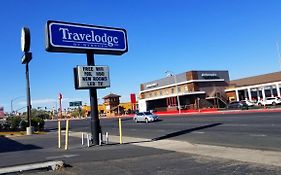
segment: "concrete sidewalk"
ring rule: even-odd
[[[197,155],[213,157],[226,159],[238,161],[268,165],[281,167],[281,152],[274,151],[252,150],[254,149],[237,148],[220,146],[216,146],[199,144],[193,144],[189,142],[172,140],[160,140],[154,141],[150,139],[141,138],[127,137],[122,137],[123,144],[130,144],[138,146],[153,148],[182,153],[196,154]],[[110,142],[119,143],[120,137],[118,136],[110,136]],[[70,136],[77,137],[81,137],[81,132],[72,132]]]

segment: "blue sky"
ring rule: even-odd
[[[108,65],[110,68],[111,88],[98,90],[98,97],[101,98],[111,92],[122,96],[121,101],[129,101],[129,93],[138,93],[141,83],[163,78],[167,69],[176,73],[192,70],[228,70],[232,79],[280,71],[276,46],[276,42],[281,40],[281,0],[145,0],[134,1],[130,0],[113,0],[101,1],[93,0],[65,1],[50,0],[46,1],[28,0],[23,1],[17,0],[1,0],[0,13],[1,24],[0,33],[1,68],[0,106],[4,106],[5,111],[10,111],[11,99],[26,95],[25,67],[21,63],[20,35],[22,26],[28,26],[31,32],[33,59],[30,64],[30,72],[31,94],[33,107],[55,106],[59,91],[64,95],[64,107],[68,106],[69,101],[81,100],[89,105],[89,94],[87,90],[75,90],[74,86],[72,69],[77,65],[86,65],[86,58],[85,54],[49,53],[45,51],[44,45],[45,39],[44,34],[46,20],[54,20],[124,28],[127,29],[129,52],[121,56],[103,55],[95,56],[96,65]],[[25,97],[13,100],[14,110],[25,106]]]

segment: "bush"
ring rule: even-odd
[[[18,129],[22,131],[26,130],[26,127],[28,127],[28,122],[26,120],[22,119],[19,124],[18,128],[20,128]]]
[[[44,130],[44,125],[45,123],[43,119],[39,117],[32,117],[31,121],[31,125],[33,126],[35,131],[40,131]]]
[[[20,129],[18,128],[19,124],[21,121],[22,120],[21,117],[17,116],[13,116],[15,117],[8,117],[7,120],[7,124],[9,125],[9,129],[12,131],[13,131]]]

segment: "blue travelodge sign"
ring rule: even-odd
[[[95,54],[109,54],[120,55],[128,51],[127,38],[126,29],[97,26],[82,24],[70,23],[66,22],[54,21],[47,21],[46,30],[46,50],[50,52],[61,52],[82,53],[86,53],[91,51]]]

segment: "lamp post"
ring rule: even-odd
[[[17,97],[12,99],[11,102],[11,114],[15,113],[14,112],[13,107],[13,102],[18,99],[21,98],[25,97],[23,96],[19,96]]]
[[[22,57],[22,64],[25,64],[26,70],[25,74],[26,76],[26,90],[27,108],[27,114],[28,126],[26,129],[27,136],[28,135],[32,135],[33,129],[31,125],[31,101],[30,90],[29,71],[29,62],[30,62],[32,58],[32,54],[30,51],[29,53],[31,40],[30,33],[30,32],[29,28],[25,27],[23,27],[21,33],[21,49],[24,54]]]
[[[177,80],[176,76],[173,72],[169,71],[164,72],[168,75],[166,76],[173,76],[174,78],[175,85],[176,89],[176,93],[178,108],[179,114],[181,114],[181,108],[179,96],[178,91]]]

